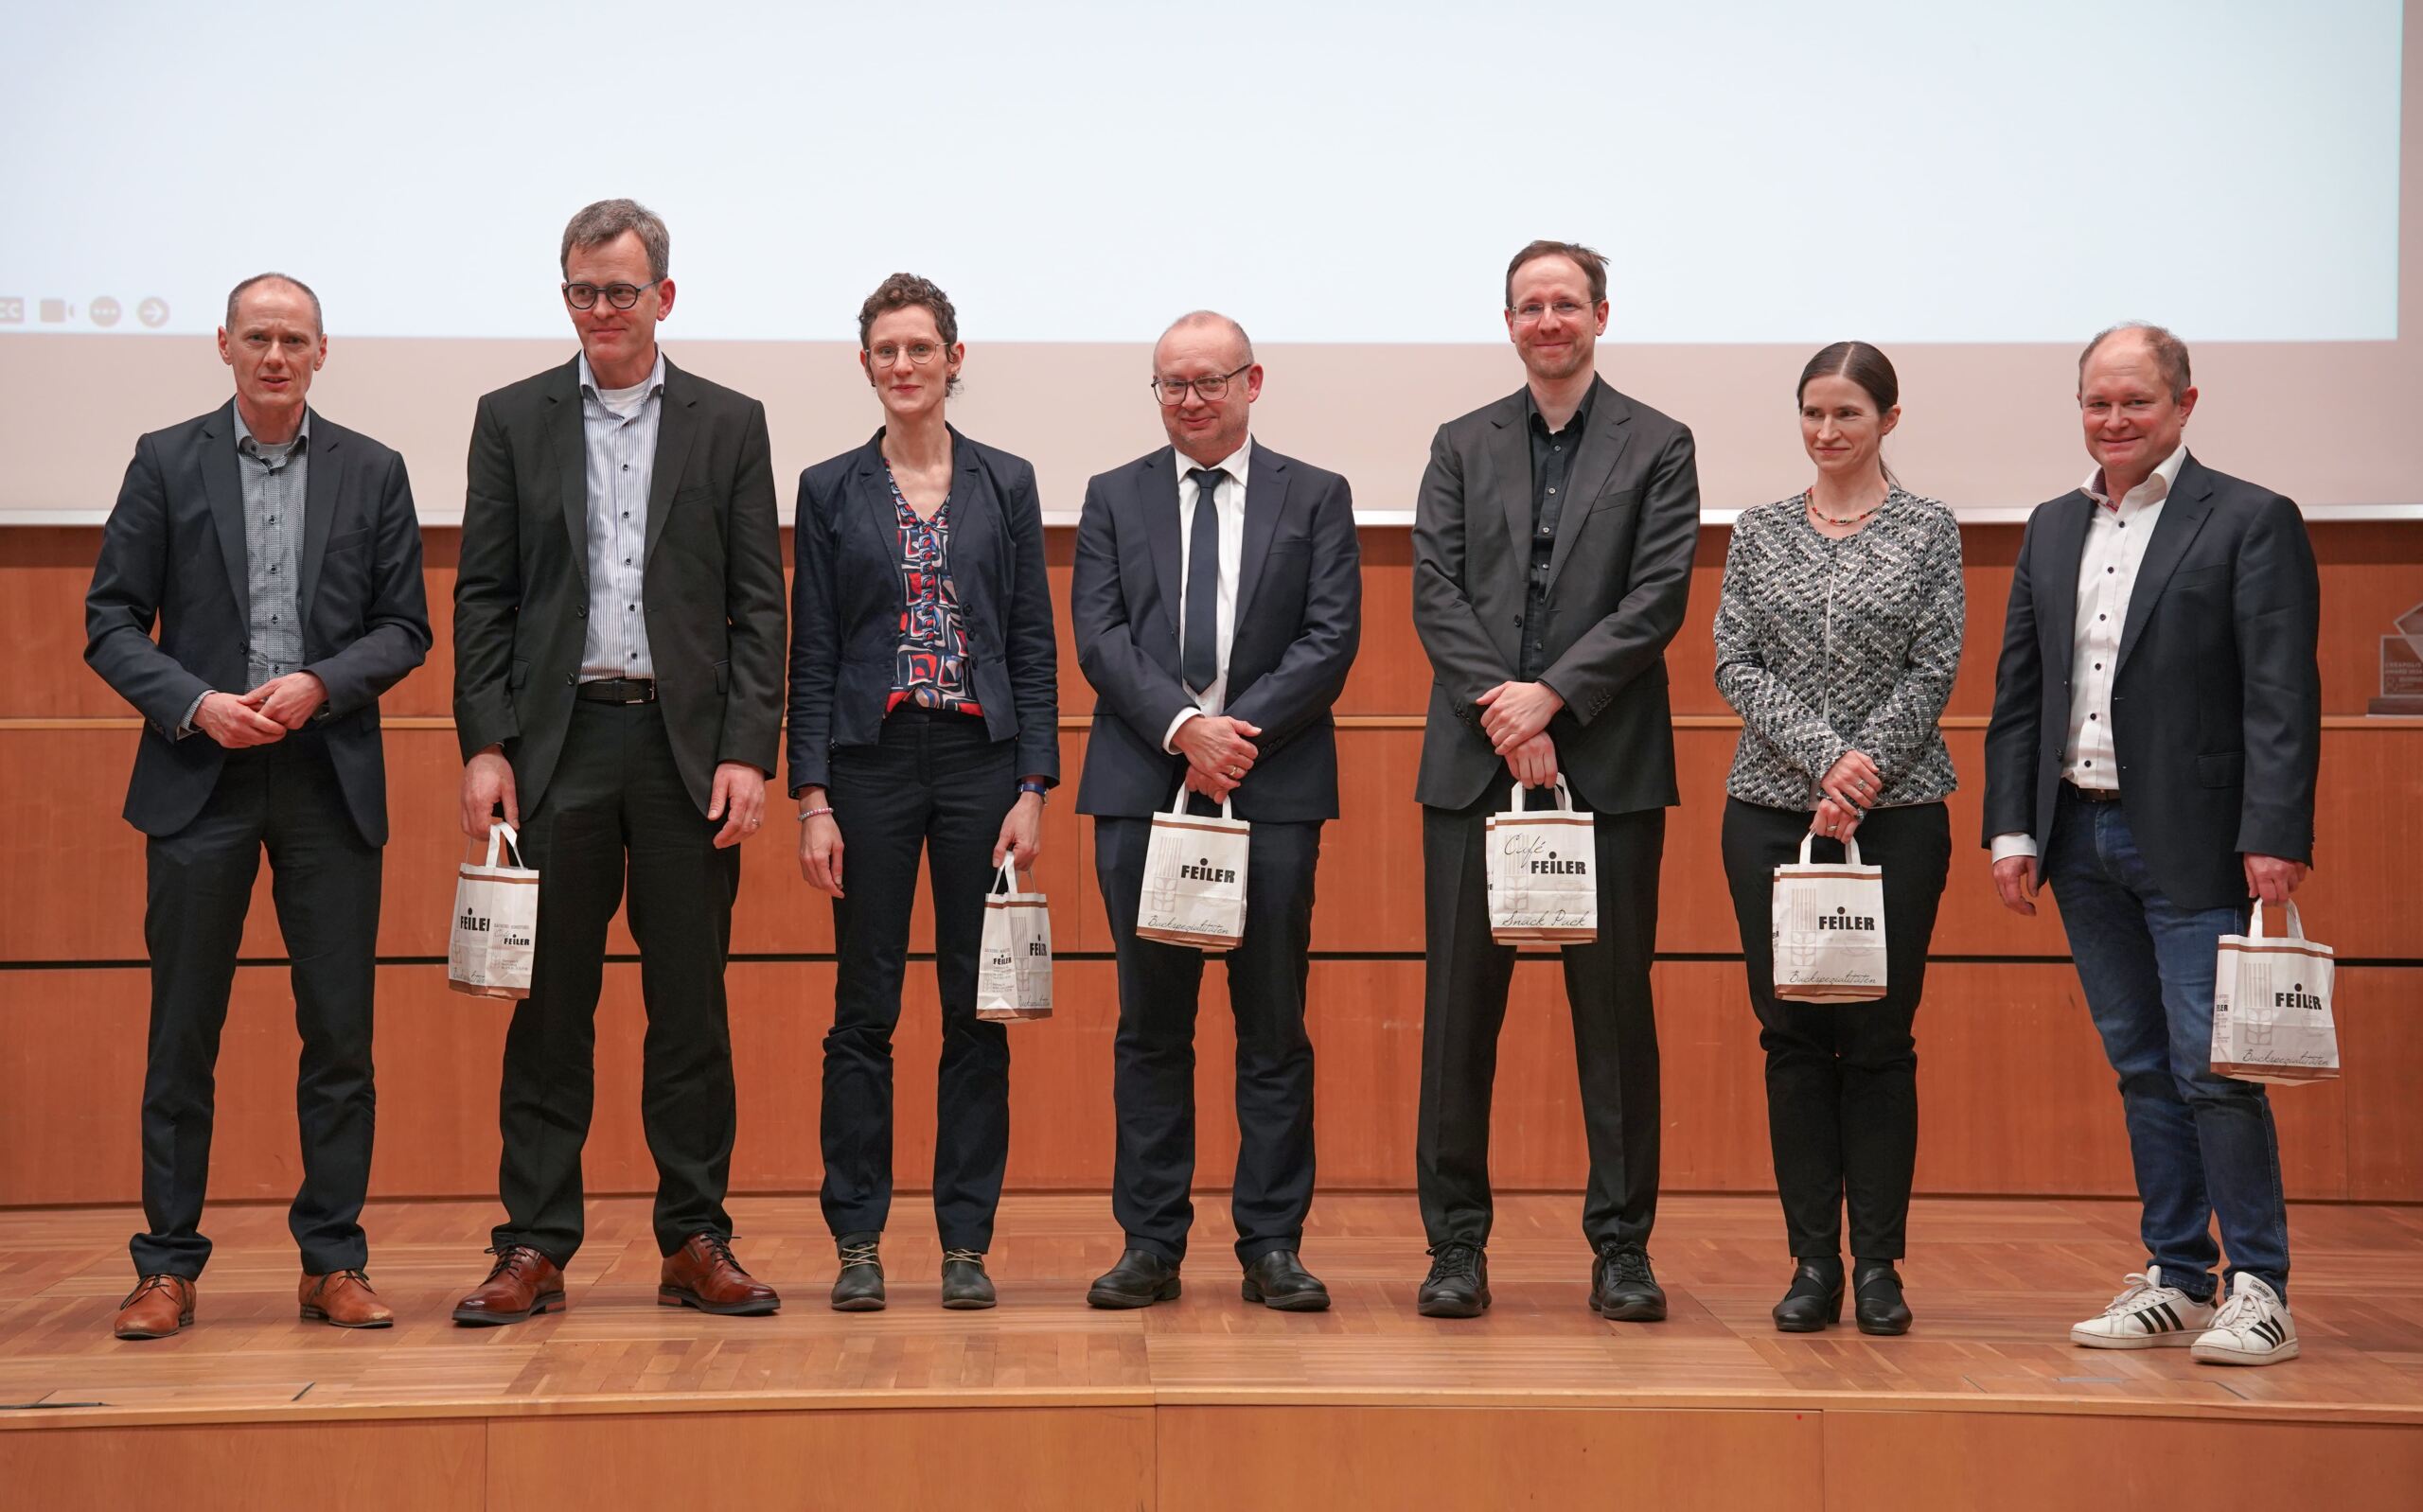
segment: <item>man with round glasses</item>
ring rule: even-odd
[[[734,1261],[725,1200],[736,1112],[723,976],[741,842],[759,828],[778,742],[785,662],[785,593],[766,418],[761,403],[679,369],[659,351],[656,328],[676,302],[664,222],[630,200],[607,200],[575,214],[560,244],[561,294],[582,348],[571,361],[483,397],[473,425],[457,582],[455,716],[463,756],[462,827],[484,841],[498,812],[519,829],[523,861],[540,872],[539,923],[529,995],[516,1007],[506,1043],[501,1100],[503,1222],[493,1232],[496,1265],[453,1311],[458,1324],[506,1324],[563,1307],[564,1274],[584,1234],[580,1156],[592,1112],[594,1024],[609,924],[626,888],[647,1019],[641,1111],[660,1176],[653,1222],[663,1262],[658,1300],[727,1315],[773,1312],[780,1298]]]
[[[1076,541],[1070,606],[1080,668],[1099,694],[1078,796],[1078,812],[1094,816],[1096,865],[1116,950],[1120,1002],[1114,1076],[1117,1132],[1112,1208],[1124,1232],[1123,1258],[1088,1292],[1096,1308],[1137,1308],[1176,1297],[1193,1214],[1194,1020],[1206,957],[1195,949],[1139,938],[1137,931],[1152,823],[1185,789],[1250,823],[1244,938],[1225,956],[1236,1036],[1239,1151],[1231,1193],[1244,1299],[1286,1311],[1325,1310],[1329,1293],[1297,1258],[1314,1187],[1313,1052],[1304,1023],[1310,926],[1321,821],[1337,817],[1336,754],[1330,709],[1343,687],[1359,642],[1359,554],[1347,480],[1254,444],[1247,432],[1264,378],[1242,326],[1224,315],[1202,310],[1177,320],[1156,343],[1151,383],[1171,445],[1089,481]]]

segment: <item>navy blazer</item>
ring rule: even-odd
[[[1336,756],[1331,708],[1343,687],[1359,644],[1359,548],[1347,480],[1254,443],[1247,485],[1243,542],[1224,712],[1259,728],[1256,764],[1232,795],[1236,816],[1249,821],[1308,821],[1337,817]],[[1168,809],[1184,776],[1186,759],[1163,751],[1162,740],[1179,711],[1197,703],[1180,677],[1181,553],[1176,453],[1165,447],[1089,482],[1079,523],[1072,584],[1072,615],[1080,669],[1099,694],[1077,805],[1082,814],[1141,818]]]
[[[215,789],[226,751],[205,733],[172,736],[203,691],[246,692],[250,607],[242,495],[232,401],[203,415],[141,437],[107,524],[86,603],[86,662],[146,718],[123,815],[148,835],[168,836],[192,822]],[[388,837],[378,697],[423,660],[432,642],[425,600],[420,535],[404,464],[398,452],[311,412],[298,589],[305,662],[327,688],[327,709],[308,728],[321,734],[357,831],[373,846]]]
[[[2136,571],[2114,668],[2112,730],[2133,836],[2162,893],[2185,909],[2242,906],[2248,897],[2240,855],[2251,853],[2310,862],[2321,729],[2318,570],[2301,515],[2292,501],[2264,487],[2204,467],[2191,456],[2183,463]],[[2031,513],[2015,566],[1986,748],[1985,843],[2001,834],[2026,833],[2038,841],[2040,878],[2052,863],[2051,832],[2069,726],[2078,575],[2095,501],[2076,489]]]
[[[866,444],[803,471],[795,519],[792,634],[789,657],[789,790],[828,785],[833,749],[877,743],[895,677],[904,596],[894,502],[888,483],[879,431]],[[947,561],[969,647],[975,695],[993,741],[1015,740],[1017,773],[1057,782],[1056,645],[1037,487],[1033,467],[1023,460],[949,430],[954,448]]]

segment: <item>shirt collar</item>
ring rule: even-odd
[[[597,397],[603,393],[584,351],[578,355],[577,374],[580,390],[585,396]],[[645,396],[652,397],[661,393],[664,382],[665,360],[661,345],[649,375],[644,383]]]
[[[2118,502],[2120,507],[2143,508],[2164,501],[2175,484],[2177,476],[2189,453],[2184,441],[2156,469],[2154,473]],[[2114,508],[2114,502],[2105,493],[2105,471],[2098,465],[2080,486],[2096,504],[2107,509]]]
[[[1598,386],[1595,378],[1567,424],[1565,431],[1578,431],[1586,426]],[[1528,423],[1546,431],[1546,417],[1538,407],[1536,398],[1527,384],[1523,392],[1526,403]],[[1552,431],[1548,434],[1562,434],[1565,431]]]
[[[270,449],[270,444],[258,442],[244,420],[239,405],[231,404],[236,432],[237,447],[239,451],[259,455]],[[303,419],[294,436],[285,448],[285,454],[291,456],[298,450],[305,450],[312,416],[307,405]]]
[[[1249,435],[1237,449],[1220,461],[1210,465],[1210,470],[1226,473],[1242,487],[1246,486],[1252,443]],[[1181,453],[1176,453],[1181,476],[1202,466]]]

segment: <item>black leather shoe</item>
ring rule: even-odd
[[[1667,1298],[1654,1277],[1647,1253],[1636,1246],[1609,1246],[1601,1252],[1593,1267],[1590,1309],[1608,1321],[1662,1322],[1667,1316]]]
[[[1146,1307],[1158,1301],[1176,1299],[1180,1294],[1179,1268],[1150,1252],[1129,1248],[1115,1266],[1093,1282],[1087,1294],[1088,1303],[1096,1308],[1123,1310]]]
[[[1781,1332],[1813,1333],[1840,1321],[1844,1293],[1844,1274],[1839,1256],[1799,1259],[1787,1293],[1771,1310],[1775,1326]]]
[[[1315,1311],[1327,1310],[1331,1299],[1324,1285],[1301,1266],[1296,1252],[1282,1250],[1266,1253],[1246,1267],[1242,1286],[1242,1300],[1286,1311]]]
[[[972,1250],[946,1250],[942,1269],[941,1305],[950,1310],[981,1310],[997,1306],[996,1290],[985,1271],[983,1254]]]
[[[841,1236],[836,1243],[841,1266],[831,1290],[831,1307],[836,1310],[855,1311],[880,1310],[886,1307],[885,1280],[878,1254],[879,1234],[857,1233]]]
[[[1905,1333],[1912,1324],[1912,1314],[1905,1302],[1899,1274],[1891,1260],[1856,1260],[1854,1268],[1853,1285],[1857,1327],[1864,1334],[1894,1336]]]
[[[1451,1241],[1431,1248],[1432,1265],[1417,1294],[1417,1310],[1423,1316],[1462,1318],[1478,1317],[1491,1304],[1484,1251],[1477,1245]]]

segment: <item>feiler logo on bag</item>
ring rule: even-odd
[[[1813,922],[1814,927],[1820,930],[1843,931],[1847,930],[1874,931],[1880,926],[1874,916],[1855,915],[1839,906],[1833,914],[1817,916]]]
[[[2304,985],[2301,981],[2286,992],[2274,992],[2273,1002],[2275,1007],[2286,1009],[2292,1008],[2317,1012],[2326,1007],[2325,1000],[2318,995],[2305,992]]]
[[[1198,857],[1195,863],[1182,865],[1177,869],[1179,876],[1188,880],[1219,883],[1233,883],[1236,879],[1236,871],[1231,868],[1213,867],[1208,857]]]

